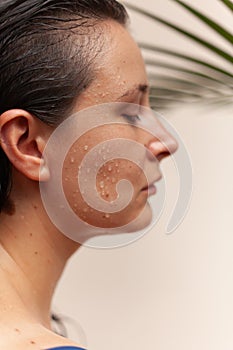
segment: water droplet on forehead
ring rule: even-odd
[[[112,167],[110,165],[108,168],[109,173],[110,172],[112,171]]]

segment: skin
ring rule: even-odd
[[[49,166],[43,158],[43,151],[47,141],[53,129],[44,124],[25,111],[19,110],[10,110],[0,116],[1,138],[2,147],[13,165],[13,186],[11,197],[15,207],[14,215],[10,216],[2,213],[0,217],[0,295],[1,299],[0,310],[1,315],[0,328],[1,337],[0,342],[0,348],[6,349],[43,349],[65,345],[78,345],[51,332],[50,311],[51,300],[57,283],[69,258],[81,246],[59,232],[49,219],[44,209],[41,201],[38,182],[41,164],[44,168],[40,180],[47,182],[51,176]],[[78,97],[72,112],[76,112],[93,105],[106,102],[126,102],[149,106],[148,89],[144,86],[148,84],[144,65],[140,51],[128,32],[120,24],[110,21],[103,24],[105,31],[105,43],[96,65],[96,78],[90,87]],[[166,147],[158,140],[148,133],[136,131],[132,127],[122,126],[111,128],[111,135],[108,127],[103,127],[81,139],[75,147],[80,147],[87,144],[91,147],[106,139],[118,136],[129,138],[145,145],[160,161],[168,155]],[[145,179],[134,166],[127,161],[122,160],[118,163],[121,169],[120,178],[128,178],[134,185],[135,193],[129,209],[122,215],[114,217],[110,220],[112,225],[119,221],[124,225],[128,216],[135,217],[142,206],[146,204],[146,196],[140,192],[145,183]],[[73,180],[73,173],[83,156],[85,152],[75,155],[72,148],[68,156],[75,156],[75,162],[73,167],[64,165],[64,175]],[[177,148],[177,142],[159,125],[161,132],[161,137],[173,153]],[[96,225],[105,223],[101,215],[87,211],[86,220]],[[66,196],[75,211],[74,199],[72,199],[72,180],[65,185]],[[117,195],[113,184],[109,189],[109,198],[103,196],[105,200],[111,200]],[[104,171],[97,176],[97,189],[101,195],[100,183],[103,179]],[[81,203],[76,210],[80,211],[82,207],[81,197],[76,197],[75,202]],[[159,171],[157,167],[155,171],[159,178]],[[117,172],[111,175],[117,177]]]

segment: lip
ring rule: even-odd
[[[141,190],[142,192],[147,194],[148,196],[156,194],[157,190],[156,186],[153,184],[149,185],[151,186],[146,187]]]
[[[154,183],[159,181],[160,179],[161,181],[162,176],[161,174],[161,176],[152,182],[148,185],[142,188],[141,191],[141,192],[146,193],[149,195],[153,195],[156,194],[157,190],[157,189]]]

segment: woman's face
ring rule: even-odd
[[[85,156],[97,145],[105,141],[119,138],[131,140],[148,148],[154,144],[154,155],[160,161],[167,150],[153,135],[129,124],[119,124],[117,125],[102,125],[87,132],[72,145],[64,163],[63,172],[63,185],[65,194],[71,208],[82,220],[96,227],[113,228],[125,225],[138,217],[141,212],[145,209],[142,222],[136,227],[132,227],[132,231],[147,226],[151,220],[151,209],[147,201],[149,195],[153,194],[153,188],[148,191],[147,180],[143,171],[138,165],[128,159],[117,158],[107,162],[99,169],[96,178],[96,189],[100,197],[109,203],[117,199],[116,184],[123,179],[127,179],[132,185],[134,190],[132,198],[128,206],[123,210],[111,214],[93,209],[83,199],[77,180],[77,170]],[[96,78],[77,100],[73,113],[78,112],[88,107],[105,103],[124,102],[149,107],[149,95],[148,82],[144,63],[139,49],[127,30],[117,23],[110,21],[105,23],[103,47],[96,60]],[[177,146],[176,141],[164,129],[157,120],[158,129],[165,143],[169,144],[172,151],[176,150]],[[153,162],[154,168],[151,182],[155,182],[161,178],[159,163],[148,157],[147,162]]]

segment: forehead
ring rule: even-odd
[[[140,50],[129,32],[121,25],[113,21],[107,21],[101,24],[101,38],[102,42],[101,49],[95,60],[95,79],[80,97],[82,98],[78,102],[78,109],[85,108],[95,104],[110,102],[114,102],[118,100],[120,96],[127,95],[127,91],[133,90],[136,86],[145,85],[148,83],[143,59]]]
[[[105,24],[104,37],[105,35],[105,43],[103,47],[102,54],[102,68],[100,64],[100,71],[106,79],[109,78],[114,77],[116,83],[121,83],[124,78],[127,79],[128,84],[133,85],[142,83],[146,83],[147,80],[146,75],[144,62],[142,57],[141,52],[136,43],[126,28],[121,25],[117,23],[112,21]]]

